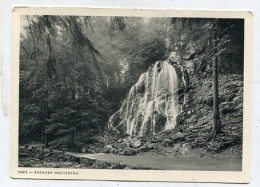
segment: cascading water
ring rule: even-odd
[[[176,118],[179,111],[179,107],[177,99],[178,83],[178,78],[174,66],[170,64],[166,61],[159,61],[155,63],[155,65],[150,67],[147,72],[143,73],[139,78],[138,82],[131,88],[119,111],[110,117],[108,125],[109,127],[113,128],[119,132],[127,133],[133,136],[141,136],[149,134],[154,134],[161,131],[168,129],[174,128],[176,124]]]

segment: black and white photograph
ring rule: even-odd
[[[115,16],[76,15],[20,14],[19,35],[19,91],[17,141],[17,168],[26,168],[92,169],[107,170],[153,170],[196,171],[242,171],[244,133],[244,114],[245,18],[188,17],[168,16]]]

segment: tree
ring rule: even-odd
[[[237,35],[237,31],[238,32],[240,36],[241,29],[243,34],[243,29],[240,28],[244,26],[237,23],[237,20],[229,20],[217,19],[213,21],[212,28],[212,35],[211,40],[213,40],[209,43],[213,43],[213,52],[212,63],[213,61],[212,69],[213,77],[212,75],[213,97],[213,117],[212,130],[209,136],[209,139],[215,140],[216,135],[221,132],[221,124],[219,112],[219,102],[218,85],[219,63],[219,59],[224,59],[220,57],[226,54],[224,53],[234,53],[234,55],[234,56],[238,56],[235,53],[242,54],[243,54],[242,48],[243,46],[243,42],[238,42],[237,44],[237,38],[232,35]],[[228,60],[234,61],[234,59],[230,59]],[[233,28],[237,29],[239,30],[233,30],[235,29]],[[228,48],[231,47],[231,49]],[[232,64],[231,62],[230,65]]]
[[[31,139],[45,143],[47,139],[51,141],[59,137],[68,136],[76,126],[76,133],[91,129],[102,131],[110,115],[117,110],[126,96],[129,89],[137,80],[139,76],[158,60],[166,59],[171,51],[175,51],[179,57],[180,64],[185,68],[187,61],[191,61],[200,68],[196,73],[200,78],[207,70],[206,74],[217,78],[214,69],[221,73],[228,70],[234,71],[241,70],[241,50],[243,50],[243,43],[238,38],[244,33],[240,31],[243,25],[234,20],[182,18],[145,18],[123,17],[97,17],[75,16],[27,16],[28,24],[21,37],[20,60],[20,128],[21,139]],[[216,35],[213,45],[212,35]],[[30,137],[31,131],[35,134]]]
[[[69,131],[75,127],[78,129],[98,128],[105,125],[105,119],[108,115],[107,109],[109,105],[101,95],[106,92],[106,85],[104,85],[104,77],[100,64],[101,55],[89,38],[92,32],[91,19],[88,17],[64,16],[27,16],[27,20],[28,24],[23,35],[20,42],[21,46],[20,59],[21,64],[20,89],[20,142],[33,140],[42,142],[48,145],[48,140],[52,140],[58,136],[68,135]],[[113,23],[113,32],[125,29],[120,17],[116,18],[110,18]],[[35,132],[33,136],[30,137],[31,132]],[[121,26],[116,28],[117,24]]]
[[[238,72],[242,70],[243,62],[243,46],[244,46],[242,38],[243,38],[243,23],[241,20],[231,19],[207,19],[173,18],[171,20],[173,27],[171,42],[177,51],[177,53],[180,58],[180,62],[183,66],[187,60],[193,60],[194,65],[198,66],[199,66],[201,71],[205,71],[205,67],[209,66],[209,70],[208,74],[212,74],[213,105],[212,130],[207,138],[210,140],[214,140],[217,134],[221,131],[219,111],[218,79],[219,70],[222,70],[222,73]],[[197,70],[199,76],[203,73]],[[196,59],[198,59],[198,65],[196,63]]]
[[[218,86],[218,58],[217,56],[213,56],[213,76],[212,80],[213,90],[213,118],[212,131],[209,137],[209,139],[213,139],[214,140],[216,136],[219,132],[220,130],[220,124],[219,107],[219,103]]]

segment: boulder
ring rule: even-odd
[[[150,150],[154,149],[154,145],[152,144],[148,144],[147,146],[149,150]]]
[[[171,139],[174,140],[180,139],[184,138],[187,134],[188,133],[184,133],[178,132],[177,133],[173,135]]]
[[[177,144],[175,144],[173,148],[174,151],[177,152],[178,152],[181,147],[181,144],[179,143]]]
[[[137,139],[133,139],[130,143],[130,146],[136,148],[140,147],[141,145],[141,141]]]
[[[188,155],[190,153],[190,149],[187,147],[182,147],[179,149],[179,153],[183,156]]]
[[[48,148],[44,148],[44,153],[49,153],[50,151],[50,149]]]
[[[178,124],[182,124],[184,122],[185,118],[185,116],[183,112],[179,114],[176,119],[176,123]]]
[[[111,144],[107,145],[105,145],[104,148],[107,149],[112,149],[113,148]]]
[[[187,144],[183,144],[181,148],[180,146],[179,153],[183,156],[188,155],[190,153],[190,149],[188,145]]]
[[[101,151],[104,153],[110,153],[110,149],[106,148],[105,148]]]
[[[131,149],[127,149],[123,151],[123,155],[129,156],[137,154],[135,153],[137,152]]]
[[[129,147],[129,143],[124,142],[122,143],[114,143],[112,146],[113,148],[118,149],[124,149],[128,147]]]
[[[124,151],[122,150],[117,153],[120,155],[124,155]]]
[[[157,133],[165,129],[166,122],[167,120],[166,116],[165,116],[161,114],[160,114],[156,116],[155,119],[156,124],[155,129],[155,133]]]
[[[162,136],[159,136],[155,139],[157,139],[157,142],[162,142],[163,138]]]
[[[150,142],[153,143],[157,143],[159,141],[155,138],[153,138],[153,140],[152,138]]]
[[[140,150],[139,152],[145,152],[149,151],[149,148],[147,146],[144,146],[140,147],[139,151]]]
[[[163,146],[167,147],[172,145],[173,143],[173,141],[167,138],[165,139],[163,139],[161,143],[162,143]]]

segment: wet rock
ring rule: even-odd
[[[144,146],[140,147],[139,151],[140,149],[140,152],[145,152],[149,151],[149,148],[147,146]]]
[[[155,120],[156,124],[155,129],[155,133],[157,133],[165,129],[166,122],[167,120],[166,116],[165,116],[161,114],[160,114],[156,116]]]
[[[190,149],[187,147],[182,147],[179,149],[179,153],[183,156],[188,155],[190,153]]]
[[[163,138],[163,136],[159,136],[155,139],[157,139],[157,142],[162,142]]]
[[[153,143],[157,143],[159,141],[155,138],[153,138],[153,140],[152,138],[150,142]]]
[[[137,153],[135,151],[131,149],[126,149],[128,150],[124,150],[123,155],[129,156],[134,155]]]
[[[152,144],[148,144],[147,146],[149,150],[150,150],[154,149],[154,145]]]
[[[137,139],[133,139],[130,143],[129,145],[132,147],[137,148],[141,146],[141,141]]]
[[[124,151],[122,150],[117,153],[120,155],[124,155]]]
[[[178,132],[171,137],[172,140],[183,139],[187,134],[188,133],[184,133]]]
[[[171,140],[167,138],[165,139],[163,139],[161,143],[162,143],[163,146],[167,147],[172,145],[173,144],[173,140]]]
[[[183,124],[184,120],[185,120],[185,116],[183,112],[179,114],[176,119],[176,123],[179,124]]]
[[[193,124],[197,122],[197,118],[196,120],[197,116],[196,115],[192,115],[189,119],[187,119],[188,122]],[[194,113],[194,112],[193,111],[193,113]]]
[[[44,148],[44,152],[45,154],[50,153],[50,149],[48,148]]]
[[[107,149],[112,149],[113,148],[112,145],[105,145],[104,148]]]
[[[181,144],[179,143],[177,144],[175,144],[173,148],[174,151],[177,152],[178,152],[181,147]]]

